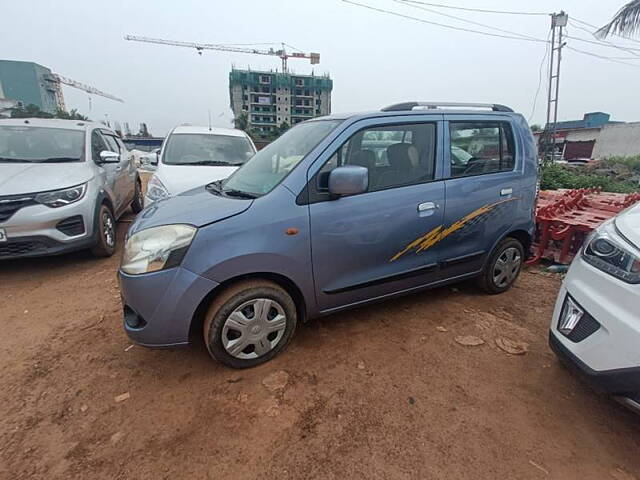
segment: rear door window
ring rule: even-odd
[[[513,170],[515,165],[515,147],[512,129],[508,122],[500,122],[473,121],[469,122],[449,122],[451,143],[450,152],[452,177],[461,177],[508,171]]]

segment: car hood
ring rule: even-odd
[[[637,247],[640,248],[640,203],[635,206],[625,211],[615,218],[615,224],[620,233],[630,241]]]
[[[239,214],[247,210],[253,204],[253,199],[231,198],[212,194],[203,187],[199,187],[178,195],[154,202],[139,214],[128,232],[132,234],[144,229],[156,226],[181,223],[193,225],[199,227],[219,221]]]
[[[90,180],[94,174],[85,162],[69,162],[67,163],[0,163],[0,195],[10,195],[32,193],[66,188],[84,183]]]
[[[195,166],[173,165],[162,164],[156,173],[156,177],[165,185],[170,195],[175,195],[200,186],[219,180],[226,178],[239,168],[236,166]]]

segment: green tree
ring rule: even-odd
[[[76,109],[72,109],[70,112],[60,109],[57,110],[55,114],[43,111],[37,106],[33,104],[26,105],[28,106],[15,108],[11,110],[11,118],[56,118],[70,120],[76,120],[89,121],[88,117],[79,114]]]
[[[595,34],[600,38],[604,38],[608,36],[617,34],[622,35],[631,35],[640,31],[640,0],[632,0],[620,9],[609,23],[600,28]]]
[[[530,127],[532,132],[541,132],[542,130],[542,129],[541,125],[537,124],[532,124]]]
[[[68,112],[62,109],[58,109],[54,117],[55,118],[65,119],[70,120],[74,120],[89,121],[89,118],[85,116],[78,113],[77,109],[73,109]]]
[[[234,128],[246,131],[248,126],[248,114],[243,112],[237,117],[233,120],[234,126]]]

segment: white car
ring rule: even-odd
[[[157,201],[214,181],[225,179],[255,154],[256,148],[250,137],[243,130],[189,126],[178,126],[171,131],[165,140],[158,158],[157,169],[149,181],[145,198],[145,206]]]
[[[624,404],[640,412],[640,203],[603,224],[588,237],[582,250],[572,263],[558,296],[551,324],[549,341],[552,348],[564,363],[574,367],[599,390],[615,396]]]

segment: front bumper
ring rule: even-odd
[[[560,360],[574,370],[597,390],[609,394],[622,397],[623,403],[634,408],[640,405],[640,316],[638,309],[640,298],[640,286],[628,284],[586,263],[579,254],[574,260],[558,295],[549,334],[549,344]],[[584,313],[578,323],[570,333],[563,334],[559,329],[564,305],[569,296]]]
[[[197,308],[203,300],[219,284],[180,267],[138,275],[128,275],[119,270],[118,274],[124,312],[123,322],[125,331],[131,340],[140,345],[151,347],[166,347],[186,345],[189,343],[189,334],[192,321]]]
[[[576,356],[566,347],[562,343],[555,332],[549,331],[549,344],[551,348],[561,361],[585,380],[597,390],[604,393],[615,395],[630,395],[635,396],[640,394],[640,367],[635,367],[616,369],[604,371],[598,371],[594,370]]]
[[[93,201],[88,197],[87,192],[84,198],[77,202],[69,205],[57,208],[51,208],[44,205],[29,205],[18,210],[4,222],[0,223],[0,227],[6,231],[7,242],[0,242],[0,259],[38,256],[59,254],[92,246],[95,240],[93,233],[95,210]]]
[[[0,243],[0,260],[57,255],[92,247],[95,242],[93,238],[84,236],[79,239],[62,243],[45,236],[23,236]]]

